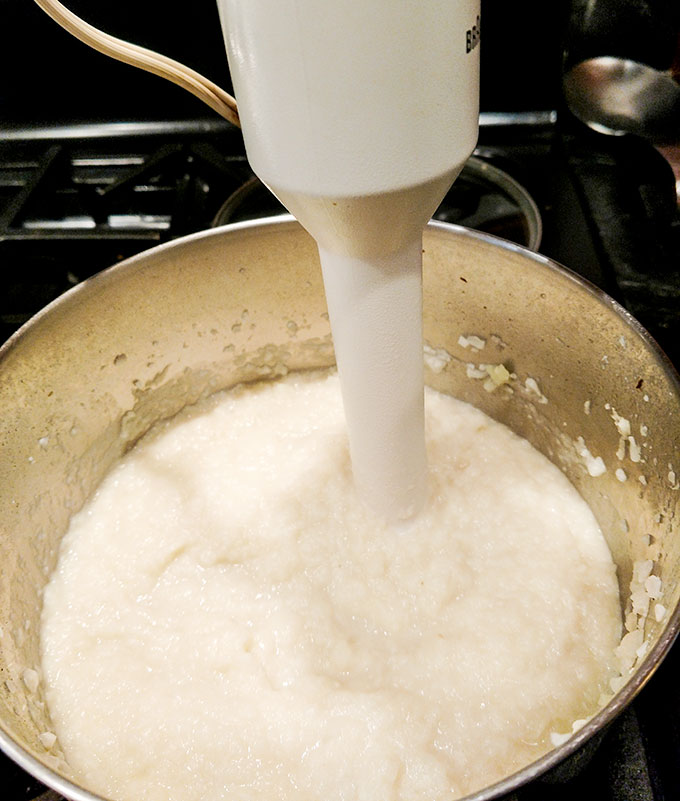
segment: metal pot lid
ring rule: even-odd
[[[432,217],[437,220],[457,224],[514,242],[534,251],[538,250],[542,236],[542,220],[537,205],[527,190],[507,173],[482,158],[472,156]]]

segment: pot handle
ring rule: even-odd
[[[231,95],[203,76],[186,66],[158,53],[114,37],[99,30],[75,15],[57,0],[35,0],[38,6],[63,28],[84,43],[106,55],[164,78],[189,91],[234,125],[240,126],[236,101]]]

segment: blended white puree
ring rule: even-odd
[[[115,799],[199,799],[331,801],[452,798],[493,782],[549,749],[551,731],[571,731],[572,721],[592,714],[612,674],[621,625],[615,567],[590,510],[562,474],[526,442],[470,406],[428,390],[425,397],[430,496],[424,512],[411,524],[388,529],[355,500],[339,388],[336,376],[295,377],[228,393],[150,434],[113,469],[87,507],[72,520],[55,573],[46,589],[42,628],[43,670],[54,727],[69,763],[87,785]]]

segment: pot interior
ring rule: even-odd
[[[94,797],[74,784],[57,747],[47,749],[40,736],[51,728],[40,683],[38,632],[42,589],[56,563],[60,539],[70,520],[113,463],[159,420],[172,416],[190,403],[235,384],[333,364],[333,350],[315,245],[294,221],[282,219],[230,227],[197,235],[146,252],[84,282],[36,316],[0,351],[0,631],[0,744],[19,764],[73,799]],[[550,767],[584,743],[635,695],[670,645],[679,625],[680,545],[677,529],[680,421],[680,392],[674,370],[636,322],[605,296],[541,256],[487,236],[442,224],[429,226],[424,239],[424,323],[427,384],[473,404],[516,431],[563,469],[596,514],[617,564],[623,614],[644,633],[645,649],[640,649],[609,704],[570,741],[492,791],[476,795],[487,798]],[[634,566],[650,559],[663,591],[644,612],[644,599],[630,606]],[[488,366],[502,365],[508,370],[501,377]]]

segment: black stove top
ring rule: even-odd
[[[4,340],[43,306],[81,280],[144,249],[217,224],[283,212],[277,201],[256,181],[247,163],[239,132],[224,122],[198,120],[0,130],[0,340]],[[474,167],[463,174],[435,216],[531,245],[599,286],[624,305],[651,332],[676,366],[680,365],[680,217],[673,172],[661,154],[650,145],[632,137],[609,137],[588,131],[571,120],[564,122],[547,113],[514,115],[484,114]],[[680,648],[677,644],[640,696],[609,729],[591,761],[577,773],[550,784],[541,779],[512,794],[514,801],[593,799],[600,801],[679,801],[680,795]],[[1,798],[10,801],[59,798],[0,755]],[[541,240],[537,246],[534,213],[540,214]]]

